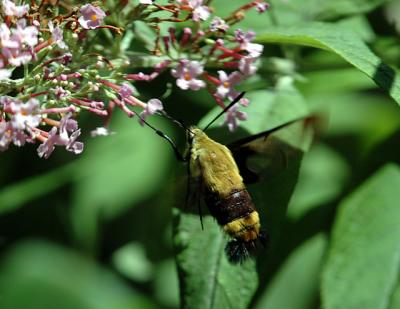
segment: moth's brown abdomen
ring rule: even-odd
[[[227,234],[236,239],[239,239],[245,242],[250,242],[255,240],[259,237],[260,229],[260,223],[258,214],[249,194],[245,188],[241,190],[232,190],[231,194],[225,197],[222,197],[216,193],[206,192],[205,195],[205,201],[212,215],[216,218],[217,222],[221,225]]]
[[[244,217],[248,215],[255,210],[255,208],[250,196],[246,189],[239,190],[234,188],[229,195],[225,197],[221,197],[221,195],[217,193],[207,192],[205,194],[205,201],[209,209],[212,216],[215,217],[218,223],[223,226],[228,223],[240,218]]]

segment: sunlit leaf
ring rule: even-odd
[[[396,102],[400,104],[400,81],[396,70],[383,63],[365,44],[360,38],[348,29],[333,24],[312,22],[300,25],[270,28],[258,33],[258,41],[264,43],[291,44],[313,47],[323,49],[335,53],[341,57],[371,78],[383,89],[387,91]]]
[[[347,308],[386,308],[391,298],[392,292],[397,283],[400,261],[400,214],[398,204],[400,197],[400,169],[394,165],[386,165],[341,203],[333,229],[332,242],[322,278],[322,295],[323,307],[328,309],[337,308],[343,308],[344,301]]]

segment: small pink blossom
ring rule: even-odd
[[[263,45],[254,43],[251,43],[255,36],[255,32],[251,31],[246,32],[245,34],[241,29],[237,29],[236,31],[235,29],[235,39],[240,45],[241,49],[246,50],[249,54],[249,56],[254,57],[259,57],[261,54],[263,50]]]
[[[11,31],[13,32],[12,38],[16,41],[18,41],[20,45],[24,44],[31,47],[35,46],[38,42],[38,36],[39,32],[37,28],[34,26],[28,26],[26,25],[26,21],[27,20],[23,19],[17,22],[17,27]]]
[[[213,31],[222,31],[224,32],[228,30],[229,29],[229,25],[221,18],[217,16],[211,21],[210,28],[210,30]]]
[[[4,57],[11,65],[18,66],[27,63],[32,60],[35,56],[32,47],[38,43],[38,31],[36,27],[32,26],[26,27],[26,23],[23,19],[17,22],[17,28],[9,29],[6,24],[0,24],[0,40],[1,52]]]
[[[264,2],[258,2],[256,5],[256,10],[260,13],[262,13],[266,11],[270,6],[268,3]]]
[[[37,149],[39,157],[43,157],[47,159],[54,150],[56,145],[61,146],[65,146],[66,150],[74,153],[75,154],[80,154],[83,150],[84,146],[82,142],[77,141],[77,139],[81,133],[76,121],[71,118],[71,114],[67,114],[61,119],[59,127],[54,126],[50,131],[47,138]],[[68,133],[71,132],[71,134]]]
[[[57,130],[58,132],[57,127],[52,127],[52,128],[48,134],[47,140],[38,146],[37,150],[39,157],[44,157],[46,160],[54,150],[58,139]]]
[[[201,4],[203,4],[203,0],[190,0],[188,1],[191,8],[193,9],[192,14],[192,19],[197,22],[206,20],[209,18],[210,14],[210,8],[207,6]]]
[[[51,20],[48,24],[49,29],[51,33],[53,42],[57,44],[61,49],[66,49],[68,48],[63,39],[63,30],[59,27],[54,27],[54,26]]]
[[[72,132],[78,130],[78,125],[77,121],[71,118],[71,114],[69,113],[68,113],[61,119],[59,128],[60,136],[66,136],[68,135],[67,132]]]
[[[68,96],[69,94],[70,93],[63,88],[64,87],[56,86],[53,91],[57,98],[58,99],[60,99]]]
[[[144,110],[140,113],[139,121],[141,125],[144,125],[143,119],[145,120],[147,116],[153,115],[158,111],[159,111],[163,110],[163,106],[161,101],[158,99],[152,99],[148,101],[146,106]]]
[[[153,3],[153,1],[151,0],[139,0],[139,3],[142,4],[149,5]]]
[[[195,78],[202,74],[204,69],[202,64],[198,61],[190,61],[185,59],[180,61],[180,62],[176,68],[171,70],[171,74],[177,79],[177,86],[182,89],[185,90],[189,89],[194,90],[198,90],[205,87],[205,81]]]
[[[11,122],[0,121],[0,151],[6,151],[12,142],[15,146],[20,147],[24,145],[27,139],[26,135],[23,131],[19,130],[13,128]]]
[[[244,112],[236,110],[238,109],[238,104],[236,104],[230,108],[226,113],[225,122],[225,124],[227,124],[229,131],[233,132],[234,131],[235,131],[238,126],[238,121],[243,121],[247,119],[247,114]]]
[[[132,87],[128,84],[127,83],[123,83],[120,88],[118,93],[122,99],[126,98],[132,95],[133,91]]]
[[[11,31],[8,26],[4,23],[3,22],[0,26],[0,44],[2,47],[2,49],[7,48],[13,48],[11,49],[17,48],[20,46],[19,42],[18,42],[11,37]]]
[[[198,22],[201,20],[205,20],[209,18],[210,14],[210,8],[207,6],[201,4],[203,4],[203,0],[175,0],[181,5],[185,5],[189,6],[192,10],[192,18],[193,20]]]
[[[3,48],[2,52],[5,57],[9,63],[10,64],[14,66],[19,66],[27,63],[31,61],[33,58],[31,53],[27,51],[23,51],[19,49],[11,50],[12,49]]]
[[[3,0],[2,3],[2,7],[3,11],[6,16],[12,16],[21,17],[26,14],[27,14],[29,9],[29,5],[16,6],[12,1],[7,0]]]
[[[66,145],[66,150],[75,154],[81,154],[84,148],[84,144],[81,142],[77,141],[77,139],[80,135],[81,133],[80,129],[79,129],[71,133],[68,141]]]
[[[96,6],[94,6],[90,4],[85,4],[87,5],[82,6],[79,12],[83,15],[78,19],[80,25],[85,29],[94,29],[99,27],[106,16],[105,12],[100,8]]]
[[[248,76],[253,75],[257,70],[257,66],[254,64],[257,59],[258,58],[247,56],[240,59],[238,68],[243,75]]]
[[[228,76],[225,71],[220,70],[219,72],[218,70],[220,84],[217,88],[216,95],[222,99],[223,98],[227,97],[232,100],[238,95],[238,92],[232,87],[234,86],[242,81],[242,75],[238,72],[237,71],[233,72]]]
[[[11,120],[12,127],[17,130],[22,130],[27,129],[34,128],[38,126],[41,120],[41,116],[37,114],[39,109],[39,101],[33,98],[25,103],[20,102],[22,101],[15,100],[10,104],[10,108],[13,113]]]

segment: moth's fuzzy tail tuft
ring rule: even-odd
[[[251,241],[245,241],[241,239],[234,239],[228,242],[225,248],[226,253],[229,261],[233,264],[243,263],[245,261],[249,258],[254,257],[260,246],[264,247],[267,245],[268,239],[267,235],[263,232],[261,232],[258,238]]]

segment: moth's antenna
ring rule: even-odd
[[[158,135],[168,141],[168,142],[171,146],[173,149],[176,156],[179,161],[185,162],[187,161],[179,151],[177,146],[176,145],[168,135],[157,129],[149,123],[139,114],[135,111],[134,112],[140,119],[140,120],[150,128]]]
[[[175,124],[182,128],[186,131],[187,131],[191,132],[189,128],[184,123],[181,119],[176,119],[168,114],[168,113],[163,110],[159,110],[161,111],[157,111],[158,114],[165,117],[166,118],[171,121]]]
[[[209,122],[203,130],[204,131],[206,131],[210,126],[212,124],[222,115],[228,111],[234,105],[242,99],[245,94],[245,92],[242,92],[227,106],[211,121]]]

